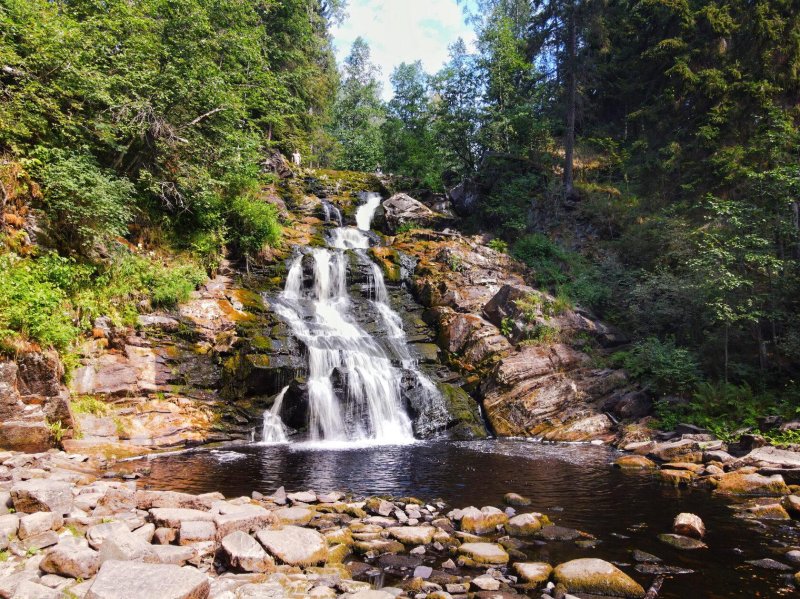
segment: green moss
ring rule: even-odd
[[[250,342],[253,348],[260,351],[268,351],[272,349],[273,344],[271,339],[262,335],[256,335],[251,338]]]
[[[488,434],[481,418],[477,403],[462,388],[446,383],[438,383],[437,386],[445,399],[448,411],[452,419],[458,422],[459,436],[466,438],[485,438]]]

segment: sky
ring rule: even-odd
[[[456,0],[349,0],[347,10],[348,16],[342,23],[333,29],[334,45],[339,63],[346,57],[354,40],[359,36],[364,37],[371,49],[372,61],[381,68],[383,83],[383,95],[387,100],[392,94],[390,76],[395,67],[402,63],[421,60],[426,71],[432,73],[438,71],[448,57],[448,46],[461,37],[470,45],[475,37],[471,26],[466,24],[462,5],[457,4]]]

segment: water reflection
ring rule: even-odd
[[[666,582],[659,598],[740,598],[793,596],[787,574],[754,569],[743,562],[768,557],[779,559],[786,545],[800,544],[796,524],[760,524],[733,518],[729,504],[701,489],[677,489],[659,484],[649,473],[624,473],[609,466],[616,455],[606,448],[587,445],[545,445],[518,440],[451,443],[419,443],[402,446],[365,447],[324,451],[292,445],[252,446],[232,450],[178,454],[151,460],[151,473],[142,483],[157,488],[201,492],[218,490],[229,496],[248,495],[254,490],[269,494],[283,484],[290,491],[308,489],[317,491],[348,490],[357,495],[385,494],[397,496],[413,495],[428,500],[440,497],[455,507],[501,505],[503,494],[512,490],[533,498],[531,509],[550,514],[557,523],[587,531],[602,541],[596,549],[580,549],[572,543],[554,543],[528,549],[529,558],[557,563],[572,558],[593,556],[630,565],[630,550],[639,549],[662,557],[670,565],[696,570],[695,574],[676,577]],[[686,510],[700,515],[707,525],[709,551],[680,553],[658,542],[657,535],[669,531],[675,514]],[[624,567],[646,586],[653,578]]]

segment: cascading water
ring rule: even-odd
[[[381,200],[379,194],[367,194],[366,201],[356,212],[357,227],[336,227],[330,233],[330,248],[318,248],[296,255],[290,265],[284,290],[273,304],[274,311],[286,321],[293,333],[305,345],[307,356],[308,433],[312,441],[341,442],[368,441],[378,443],[407,443],[413,441],[412,423],[404,408],[401,392],[404,375],[410,374],[416,379],[426,405],[439,406],[446,419],[438,390],[433,382],[419,370],[409,351],[400,316],[390,306],[389,297],[380,268],[370,260],[365,251],[370,245],[367,233]],[[386,331],[385,343],[381,343],[358,323],[354,311],[354,303],[347,290],[348,250],[352,250],[358,263],[368,269],[371,294],[370,306],[374,308]],[[313,285],[304,287],[304,261],[313,274]],[[326,220],[339,223],[330,207],[325,212]],[[273,405],[269,415],[278,416],[282,407]]]
[[[261,443],[267,444],[284,443],[288,441],[287,429],[280,416],[283,400],[289,388],[286,385],[276,397],[270,410],[265,411],[262,427]]]

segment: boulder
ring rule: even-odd
[[[644,456],[638,455],[624,455],[616,459],[614,465],[624,470],[630,470],[653,469],[657,468],[656,463]]]
[[[482,542],[465,543],[458,547],[458,552],[460,556],[465,557],[477,564],[484,565],[502,565],[507,564],[509,560],[509,556],[502,546],[494,543]]]
[[[188,561],[195,557],[195,547],[167,545],[155,545],[151,547],[158,559],[158,563],[164,564],[183,565]]]
[[[523,507],[531,505],[531,499],[527,497],[520,495],[516,493],[507,493],[504,497],[504,502],[508,505],[518,507]]]
[[[154,508],[149,511],[157,527],[174,528],[179,529],[183,521],[203,521],[212,522],[214,519],[214,515],[208,512],[194,509],[180,508]]]
[[[40,569],[47,573],[74,578],[88,579],[96,574],[100,566],[99,553],[77,540],[67,537],[47,551],[40,565]]]
[[[55,590],[31,580],[24,580],[17,586],[12,599],[61,599],[62,595],[59,591]]]
[[[172,565],[117,561],[112,560],[104,563],[84,599],[170,599],[207,599],[210,591],[209,577],[193,568]]]
[[[178,537],[180,545],[185,546],[200,542],[205,542],[214,541],[217,536],[217,532],[216,527],[213,521],[183,521],[180,526]]]
[[[657,443],[651,450],[649,455],[663,462],[681,461],[684,462],[702,462],[702,451],[699,444],[695,441],[686,439],[681,440],[661,443]]]
[[[517,574],[525,583],[537,585],[546,582],[549,578],[553,570],[552,565],[542,562],[515,562],[514,569]]]
[[[641,599],[646,595],[642,586],[612,564],[603,560],[592,558],[583,558],[574,560],[561,564],[554,569],[554,578],[557,583],[563,584],[567,591],[571,593],[585,593],[635,599]]]
[[[405,545],[425,545],[431,543],[436,529],[430,526],[408,526],[404,527],[393,527],[388,529],[390,536],[399,541]]]
[[[676,534],[701,539],[704,537],[706,532],[704,524],[700,517],[690,513],[682,513],[677,515],[673,523],[673,530]]]
[[[236,506],[226,513],[213,516],[216,525],[218,538],[222,538],[232,532],[237,531],[241,531],[251,533],[257,530],[275,525],[278,521],[275,513],[271,512],[260,506],[245,504],[247,505]]]
[[[304,525],[309,523],[315,514],[312,510],[298,506],[282,508],[274,512],[275,515],[281,523],[292,525]]]
[[[788,495],[790,491],[781,475],[765,476],[755,473],[748,473],[736,471],[724,475],[716,479],[716,493],[725,495],[742,496],[779,496]]]
[[[436,221],[439,215],[417,200],[403,193],[398,193],[382,203],[386,222],[390,233],[396,232],[398,228],[405,224],[411,223],[422,226],[430,226]]]
[[[108,561],[134,561],[152,563],[158,563],[159,560],[152,546],[143,539],[129,531],[119,530],[105,538],[99,550],[99,558],[101,565]]]
[[[95,549],[99,549],[107,538],[116,533],[124,533],[129,532],[129,528],[123,522],[111,522],[103,523],[91,526],[86,530],[86,538],[90,546]]]
[[[221,542],[221,547],[228,563],[232,568],[250,572],[269,572],[275,569],[275,561],[264,550],[260,544],[249,535],[241,531],[235,531],[224,537]]]
[[[312,565],[326,561],[328,554],[328,547],[325,538],[319,533],[313,530],[292,526],[285,526],[280,529],[274,530],[261,529],[256,534],[257,539],[271,555],[288,565]]]
[[[447,196],[451,203],[456,213],[460,216],[468,216],[474,213],[478,205],[480,197],[473,185],[467,182],[462,182],[447,193]]]
[[[495,531],[497,527],[505,525],[508,520],[508,516],[500,510],[491,506],[485,506],[479,510],[473,507],[466,508],[461,519],[461,530],[473,534],[480,535]]]
[[[505,525],[505,529],[509,535],[518,536],[528,536],[532,535],[543,527],[542,514],[534,513],[526,513],[512,517]]]
[[[37,512],[37,513],[25,515],[20,518],[19,524],[18,535],[21,540],[30,537],[52,530],[57,530],[63,526],[63,520],[61,516],[52,512]]]
[[[69,483],[46,479],[33,479],[17,483],[11,489],[11,495],[15,510],[22,513],[52,512],[62,516],[71,513],[73,506],[73,494]]]

